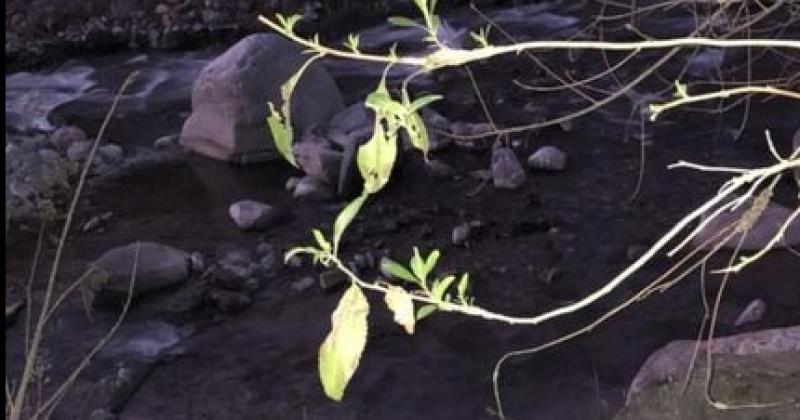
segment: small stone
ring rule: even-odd
[[[767,310],[767,306],[765,301],[761,299],[755,299],[747,306],[737,318],[734,323],[734,327],[740,327],[744,325],[759,322],[766,314]]]
[[[73,126],[64,126],[59,128],[50,135],[49,142],[58,150],[65,153],[72,144],[80,142],[84,142],[88,140],[86,133],[80,128]]]
[[[298,293],[302,292],[313,286],[314,282],[314,278],[310,276],[305,276],[300,279],[296,281],[291,284],[291,289]]]
[[[452,175],[453,171],[452,167],[446,163],[439,160],[433,159],[425,162],[425,169],[428,174],[435,178],[446,178]]]
[[[91,142],[87,141],[80,141],[72,143],[68,148],[67,151],[67,158],[72,162],[76,163],[80,163],[87,159],[90,153],[93,146]]]
[[[116,420],[118,419],[117,415],[113,414],[113,413],[106,409],[95,409],[90,415],[90,420]]]
[[[348,282],[348,278],[345,274],[338,270],[329,270],[320,274],[319,279],[319,287],[325,291],[332,291]]]
[[[453,245],[460,246],[465,246],[470,236],[471,231],[471,227],[469,223],[462,223],[453,228],[452,235],[451,237]]]
[[[285,185],[285,189],[288,191],[293,192],[297,186],[300,182],[302,178],[298,177],[292,177],[288,178]]]
[[[562,171],[565,169],[567,161],[567,155],[559,149],[553,146],[543,146],[533,153],[527,160],[528,166],[533,169],[545,171],[556,172]]]
[[[203,256],[200,252],[194,252],[190,254],[190,272],[197,274],[205,272],[205,264]]]
[[[298,200],[317,201],[326,201],[332,199],[334,195],[333,189],[321,181],[315,178],[306,176],[298,182],[293,191],[293,197]]]
[[[116,164],[123,161],[123,157],[124,151],[119,145],[113,144],[107,144],[99,147],[98,152],[103,161],[108,164]]]
[[[229,209],[229,215],[236,225],[243,231],[256,230],[263,230],[275,224],[281,217],[281,211],[275,207],[259,201],[251,200],[241,200],[231,205]]]
[[[511,189],[516,189],[522,186],[527,181],[527,175],[512,149],[504,147],[497,147],[493,150],[492,157],[492,172],[494,185],[496,188]]]
[[[277,259],[274,253],[269,253],[261,256],[259,260],[259,264],[262,270],[266,272],[269,272],[273,270],[277,262]]]

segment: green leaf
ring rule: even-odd
[[[358,213],[369,195],[366,193],[363,194],[349,203],[339,214],[334,222],[333,243],[333,253],[337,254],[338,250],[338,246],[341,238],[348,225],[349,225]]]
[[[424,107],[434,102],[442,99],[444,96],[436,94],[432,94],[430,95],[426,95],[416,99],[412,102],[407,112],[415,112]]]
[[[426,275],[433,271],[441,255],[439,250],[433,250],[428,256],[425,262],[425,267]]]
[[[425,318],[433,313],[437,310],[437,306],[433,304],[426,304],[418,309],[416,316],[417,321],[419,321]]]
[[[404,267],[400,264],[394,261],[384,257],[381,261],[381,271],[389,274],[393,277],[395,277],[415,284],[419,284],[419,279],[417,278],[410,272]]]
[[[424,26],[413,20],[406,17],[400,16],[394,16],[387,19],[390,24],[401,27],[424,27]]]
[[[394,321],[398,324],[402,326],[409,335],[414,334],[415,320],[414,307],[412,297],[403,289],[396,286],[390,286],[388,291],[385,295],[385,302],[387,306],[394,314]]]
[[[455,276],[448,276],[443,279],[436,281],[432,287],[431,292],[431,299],[438,301],[442,301],[444,294],[449,287],[455,280]]]
[[[278,151],[289,163],[295,167],[299,167],[297,163],[292,150],[293,134],[290,126],[285,125],[281,116],[280,113],[275,110],[274,106],[271,102],[268,103],[271,114],[267,118],[267,123],[273,140]]]
[[[676,91],[675,96],[679,98],[686,98],[689,96],[688,93],[688,88],[686,84],[682,84],[680,83],[676,80],[674,84],[675,84]]]
[[[368,328],[367,321],[367,316],[369,312],[369,305],[362,291],[357,285],[353,283],[342,297],[332,316],[332,329],[322,344],[319,350],[319,375],[325,394],[330,398],[337,401],[341,400],[347,385],[357,368],[366,344]]]
[[[352,34],[348,34],[348,38],[346,42],[345,41],[345,46],[351,50],[356,53],[359,53],[358,46],[359,48],[360,39],[360,35],[358,34],[354,34],[350,33]]]
[[[293,257],[300,254],[309,254],[314,255],[318,254],[318,249],[311,247],[295,247],[290,250],[285,254],[284,259],[285,265]]]
[[[463,303],[467,303],[468,299],[466,294],[468,285],[468,273],[462,274],[462,276],[458,284],[457,289],[457,293],[459,300]]]
[[[321,249],[329,253],[331,249],[331,245],[327,240],[322,233],[322,232],[317,229],[313,229],[312,232],[317,242]]]
[[[425,262],[422,258],[417,247],[414,247],[413,250],[414,254],[409,262],[409,266],[416,277],[423,283],[425,282],[427,278],[428,272],[425,265]]]

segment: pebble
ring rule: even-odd
[[[259,201],[253,200],[241,200],[231,205],[229,209],[229,215],[239,229],[244,231],[257,230],[262,230],[274,225],[281,215],[280,210],[275,207]]]
[[[510,189],[518,189],[527,181],[527,175],[512,149],[504,147],[497,147],[493,149],[492,158],[492,175],[495,188]]]
[[[543,146],[529,156],[527,160],[528,166],[533,169],[544,171],[557,172],[563,171],[565,169],[567,161],[567,154],[553,146]]]
[[[302,292],[310,288],[314,283],[314,278],[310,276],[305,276],[300,279],[296,281],[291,284],[291,289],[298,293]]]
[[[435,178],[446,178],[452,175],[453,171],[452,167],[448,164],[442,161],[435,159],[431,159],[425,163],[425,169],[428,174]]]
[[[767,310],[767,306],[765,301],[761,299],[755,299],[748,304],[748,305],[737,318],[734,323],[734,327],[739,327],[744,325],[759,322],[766,314]]]
[[[454,227],[452,233],[451,238],[453,245],[460,246],[465,246],[469,238],[471,231],[471,227],[469,223],[463,223]]]

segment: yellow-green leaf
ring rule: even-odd
[[[338,246],[341,238],[348,225],[351,223],[368,197],[368,193],[361,193],[363,194],[351,202],[339,213],[334,223],[333,252],[335,255],[338,251]]]
[[[298,165],[292,151],[293,134],[290,126],[284,124],[283,119],[278,111],[275,110],[274,106],[271,102],[268,103],[271,113],[267,118],[267,123],[277,150],[289,163],[298,168]]]
[[[402,326],[409,335],[414,334],[415,320],[414,307],[412,297],[403,289],[396,286],[390,286],[388,291],[385,295],[385,302],[387,306],[394,314],[394,321],[398,324]]]
[[[342,399],[346,387],[356,370],[365,347],[368,329],[367,322],[367,316],[369,312],[369,305],[362,291],[357,285],[353,284],[343,295],[332,316],[332,329],[322,344],[319,351],[319,375],[325,394],[330,398],[337,401]]]

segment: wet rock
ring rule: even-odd
[[[474,170],[469,173],[470,177],[480,181],[484,181],[487,182],[492,180],[492,173],[490,170],[486,169],[477,169],[479,170]]]
[[[271,227],[282,219],[283,213],[280,209],[262,202],[254,200],[242,200],[232,204],[229,208],[229,215],[238,228],[244,231],[261,230]]]
[[[150,242],[141,242],[115,248],[105,253],[91,264],[87,271],[84,285],[94,306],[117,305],[123,303],[127,298],[138,246],[138,258],[136,264],[136,274],[133,289],[133,298],[182,283],[189,277],[189,255],[185,252],[169,246]]]
[[[567,161],[567,155],[559,149],[553,146],[543,146],[529,156],[527,160],[528,166],[533,169],[542,171],[557,172],[563,171],[565,169]]]
[[[736,319],[734,323],[735,328],[760,321],[767,314],[767,306],[765,301],[761,299],[755,299],[748,304],[748,305],[740,314]]]
[[[299,46],[275,34],[254,34],[243,39],[205,67],[196,81],[192,94],[192,113],[183,126],[180,143],[189,149],[213,158],[243,163],[275,158],[277,154],[273,143],[264,127],[264,117],[269,114],[268,101],[280,106],[280,87],[307,59]],[[340,92],[334,81],[323,67],[314,63],[302,76],[292,96],[292,122],[296,132],[303,132],[315,124],[324,122],[344,107]]]
[[[327,292],[333,291],[342,286],[346,284],[349,280],[345,274],[338,270],[332,270],[328,270],[320,274],[319,279],[319,285],[321,289]]]
[[[296,199],[306,201],[326,201],[332,199],[334,196],[334,192],[331,187],[318,179],[313,177],[306,176],[297,183],[293,192],[293,197]]]
[[[291,284],[291,289],[296,292],[300,293],[308,289],[313,286],[315,282],[313,277],[309,276],[305,276],[300,279],[296,281]]]
[[[495,188],[510,189],[518,189],[527,181],[527,175],[512,149],[504,147],[497,147],[493,150],[492,157],[492,177]]]
[[[770,202],[756,224],[748,231],[741,243],[741,250],[758,250],[764,248],[777,233],[792,214],[792,210],[772,202]],[[738,222],[753,204],[754,199],[750,198],[733,211],[724,211],[703,227],[691,241],[694,246],[710,250],[717,246],[723,238],[714,239],[726,226]],[[776,246],[788,246],[792,247],[800,245],[800,218],[796,218],[787,228],[782,239]],[[734,249],[741,241],[741,233],[732,236],[722,247]]]
[[[74,126],[63,126],[54,131],[49,137],[49,141],[55,148],[63,153],[67,151],[72,144],[82,142],[88,141],[87,134],[81,129]]]
[[[214,289],[208,293],[208,299],[217,309],[226,314],[235,314],[240,313],[252,305],[252,299],[248,294],[240,292],[218,289]]]
[[[450,132],[456,135],[461,136],[486,135],[490,134],[493,130],[492,124],[488,123],[473,123],[461,121],[455,121],[450,126]]]
[[[301,258],[299,256],[295,255],[287,260],[285,264],[291,268],[299,268],[303,266],[303,262]]]
[[[647,389],[655,386],[660,383],[679,381],[683,379],[689,366],[696,344],[694,340],[682,340],[671,342],[651,355],[642,366],[630,385],[627,399],[629,404]],[[764,330],[725,337],[715,338],[710,345],[706,342],[702,342],[701,349],[705,348],[714,355],[727,354],[739,356],[770,355],[786,352],[800,352],[800,326]]]

